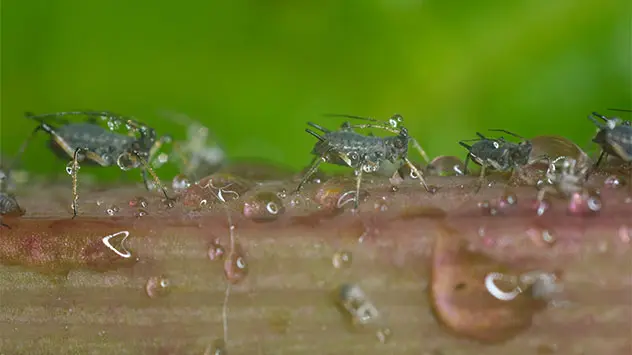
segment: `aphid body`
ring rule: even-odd
[[[308,125],[322,132],[322,135],[309,129],[305,131],[318,139],[311,152],[315,157],[299,185],[296,191],[300,190],[306,182],[316,171],[322,162],[353,168],[356,174],[356,181],[355,208],[358,208],[358,197],[363,173],[372,173],[378,171],[382,163],[387,161],[394,164],[401,163],[408,165],[426,190],[430,191],[421,173],[411,162],[408,158],[408,145],[412,140],[406,128],[397,126],[403,121],[402,116],[396,115],[389,120],[390,126],[383,124],[373,124],[353,125],[349,122],[343,123],[339,130],[332,131],[309,121]],[[354,131],[354,128],[379,128],[398,133],[396,136],[382,137],[361,134]],[[378,122],[376,120],[352,116],[343,116],[362,119]],[[424,156],[423,150],[419,147],[420,152]]]
[[[507,141],[503,138],[489,138],[478,132],[476,133],[479,138],[471,145],[460,140],[459,144],[467,149],[468,153],[465,159],[464,166],[464,173],[467,174],[467,167],[470,159],[481,166],[481,171],[478,188],[480,189],[484,181],[486,170],[491,169],[502,172],[506,172],[523,166],[529,163],[529,158],[532,148],[531,142],[513,133],[503,130],[498,130],[494,129],[489,131],[497,131],[504,132],[522,139],[521,143],[515,143]]]
[[[632,162],[632,123],[629,121],[622,121],[618,118],[610,118],[595,112],[588,117],[600,129],[592,141],[602,147],[602,151],[595,165],[596,168],[607,154],[613,155],[628,163]],[[600,122],[597,118],[602,119],[605,123]]]
[[[61,157],[71,157],[72,161],[66,169],[73,179],[73,219],[77,214],[77,172],[79,168],[79,162],[106,167],[115,165],[124,170],[140,168],[145,186],[150,189],[147,173],[151,174],[155,184],[159,186],[167,199],[171,200],[148,162],[152,160],[162,144],[171,140],[169,136],[157,137],[154,129],[131,118],[121,116],[108,112],[76,111],[74,112],[62,112],[39,115],[27,113],[25,117],[36,120],[39,124],[22,146],[16,160],[21,156],[27,145],[37,132],[43,131],[49,134],[53,150]],[[68,116],[88,116],[86,122],[70,122],[62,117]],[[127,131],[127,136],[113,131],[123,125]],[[100,126],[97,122],[98,118],[107,122],[109,129]]]

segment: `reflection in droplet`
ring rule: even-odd
[[[601,199],[599,195],[595,193],[585,192],[574,192],[570,197],[568,205],[568,210],[571,214],[578,215],[582,215],[591,213],[595,213],[600,211],[602,207]]]
[[[263,191],[265,192],[259,192],[245,199],[243,206],[243,213],[245,217],[257,222],[268,222],[276,220],[284,211],[283,203],[276,194],[277,193]]]
[[[350,252],[346,251],[339,251],[334,254],[334,255],[332,259],[333,266],[338,269],[343,268],[347,268],[351,266],[352,262],[352,255]]]
[[[149,297],[154,298],[162,297],[168,294],[170,290],[170,280],[163,275],[161,276],[156,276],[149,278],[145,286],[146,293]]]
[[[145,216],[149,213],[145,210],[143,209],[139,209],[135,212],[134,216],[138,218],[140,218]]]

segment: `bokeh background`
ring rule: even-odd
[[[314,138],[304,132],[306,120],[334,128],[342,121],[321,114],[334,112],[385,118],[397,112],[403,115],[410,130],[430,155],[465,155],[457,142],[489,128],[504,128],[524,135],[561,134],[590,149],[594,126],[585,118],[590,112],[611,107],[632,108],[632,3],[628,0],[580,0],[482,1],[398,0],[277,1],[234,0],[228,1],[100,0],[3,0],[1,11],[1,148],[3,156],[12,156],[36,125],[22,116],[25,111],[40,113],[78,109],[107,110],[132,115],[177,138],[185,138],[186,128],[159,113],[167,110],[185,114],[209,127],[232,159],[247,158],[265,159],[299,169],[309,164]],[[27,150],[22,167],[37,174],[64,174],[65,164],[48,151],[43,135]],[[114,169],[85,170],[110,179],[121,172]]]

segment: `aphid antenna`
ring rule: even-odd
[[[610,111],[627,112],[632,112],[632,110],[630,109],[625,109],[611,108],[606,109]]]
[[[508,134],[513,136],[524,140],[525,139],[524,137],[509,131],[504,129],[489,129],[488,131],[496,132],[500,132]]]
[[[328,117],[335,117],[348,118],[362,120],[374,122],[382,122],[374,118],[359,116],[346,114],[342,114],[326,113],[327,114],[323,114],[323,116]]]
[[[305,131],[316,138],[320,141],[324,141],[324,138],[317,133],[309,129],[305,129]]]

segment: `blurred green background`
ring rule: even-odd
[[[77,109],[108,110],[134,116],[163,132],[184,139],[187,129],[158,114],[165,110],[186,114],[212,129],[231,158],[263,158],[298,169],[307,166],[315,139],[303,131],[308,120],[334,129],[341,121],[321,114],[334,112],[385,118],[397,112],[403,115],[411,132],[431,155],[465,155],[457,140],[473,138],[476,131],[502,127],[524,135],[561,134],[588,148],[595,129],[585,116],[610,107],[632,108],[632,5],[629,0],[444,1],[440,0],[273,1],[235,0],[230,1],[98,0],[3,0],[1,11],[1,152],[11,157],[36,125],[22,117],[25,111],[40,113]],[[43,135],[26,152],[23,167],[36,173],[64,173],[64,164],[47,151]],[[104,176],[111,177],[121,173],[113,168]]]

